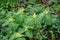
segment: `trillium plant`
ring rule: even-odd
[[[57,2],[58,2],[60,1],[54,0],[51,2],[51,0],[46,1],[48,0],[43,1],[45,0],[40,1],[42,0],[0,0],[1,5],[0,6],[0,40],[59,40],[60,38],[59,39],[60,35],[60,8],[59,10],[60,6]],[[54,4],[52,4],[53,1]],[[57,4],[59,5],[56,5]]]

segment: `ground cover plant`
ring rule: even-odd
[[[0,7],[0,40],[60,40],[60,0],[1,0],[0,3],[1,4]]]

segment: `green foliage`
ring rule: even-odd
[[[29,1],[26,0],[1,0],[0,3],[1,3],[0,8],[0,39],[3,40],[55,40],[56,34],[57,36],[59,32],[60,35],[60,16],[58,14],[60,10],[60,5],[57,5],[55,4],[51,6],[48,5],[46,8],[46,5],[42,4],[43,3],[37,4],[39,3],[38,0],[27,0]],[[58,1],[56,0],[57,1],[54,0],[52,1],[55,3]],[[21,3],[19,5],[18,1]],[[16,8],[17,5],[17,10]]]

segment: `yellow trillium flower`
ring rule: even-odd
[[[50,12],[46,10],[45,9],[44,13],[47,14]]]
[[[20,33],[16,33],[16,36],[17,38],[22,36],[21,35]]]
[[[24,9],[20,9],[19,12],[21,14],[23,14]]]
[[[32,16],[34,19],[36,17],[36,13],[35,12]]]
[[[19,34],[21,33],[16,33],[16,38],[18,38],[23,36],[25,35]]]
[[[12,21],[14,21],[13,17],[10,17],[9,19],[10,23]]]

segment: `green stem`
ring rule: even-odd
[[[50,31],[52,39],[53,40],[54,40],[54,36],[53,31]]]

